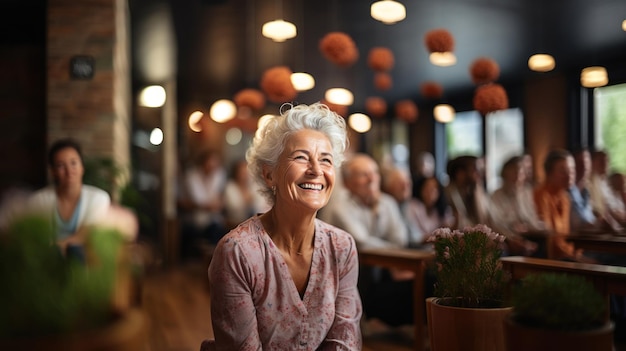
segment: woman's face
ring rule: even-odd
[[[425,180],[421,190],[421,196],[424,203],[426,207],[433,207],[439,197],[439,191],[438,184],[435,178],[430,178]]]
[[[60,187],[64,187],[81,184],[84,171],[83,165],[79,154],[74,148],[68,147],[59,150],[54,156],[54,161],[52,167],[52,174],[56,185]]]
[[[269,184],[276,187],[276,203],[286,202],[290,208],[304,208],[317,211],[327,204],[333,189],[335,180],[335,170],[331,142],[322,132],[306,129],[294,133],[286,141],[284,150],[278,159],[278,163],[275,169],[265,176]]]

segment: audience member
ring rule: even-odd
[[[570,226],[570,230],[576,232],[580,231],[600,229],[602,225],[600,219],[595,216],[591,202],[589,189],[588,188],[591,169],[591,158],[588,149],[585,148],[574,151],[573,155],[575,166],[574,178],[570,180],[570,185],[568,190],[570,197],[571,203]]]
[[[611,191],[611,195],[609,201],[609,206],[611,210],[615,215],[615,218],[619,221],[622,226],[626,226],[626,188],[625,184],[626,180],[626,176],[622,173],[616,172],[610,175],[608,180]]]
[[[205,150],[199,154],[194,166],[185,172],[179,202],[183,212],[182,216],[183,226],[181,244],[183,256],[194,255],[199,240],[204,240],[215,245],[226,232],[223,214],[223,194],[227,176],[222,164],[221,154],[214,150]]]
[[[296,346],[308,350],[361,350],[360,322],[362,311],[357,285],[359,266],[355,241],[349,234],[316,218],[317,211],[327,203],[334,188],[336,168],[342,163],[343,153],[347,146],[346,128],[344,119],[328,109],[325,105],[317,103],[309,106],[300,105],[283,112],[282,116],[272,118],[255,136],[246,156],[251,172],[272,207],[266,213],[250,218],[228,233],[218,244],[209,267],[211,314],[217,350],[291,350]]]
[[[106,191],[83,183],[84,168],[81,147],[75,140],[68,138],[58,140],[51,145],[48,154],[48,165],[53,180],[53,184],[37,191],[30,197],[29,206],[36,211],[41,210],[50,215],[57,227],[57,244],[63,253],[84,262],[84,243],[86,232],[86,226],[97,223],[109,210],[111,203],[110,196]]]
[[[549,258],[591,263],[596,261],[583,255],[582,250],[575,250],[572,244],[568,243],[564,238],[570,234],[570,215],[571,203],[569,195],[567,191],[574,177],[575,167],[574,159],[568,151],[560,149],[555,149],[548,153],[544,162],[544,169],[546,177],[545,182],[537,187],[533,195],[536,208],[539,218],[543,221],[550,232],[548,242],[548,256]]]
[[[392,196],[381,191],[381,177],[378,165],[373,158],[365,154],[355,154],[342,165],[342,177],[346,191],[340,196],[333,198],[327,210],[322,213],[326,221],[352,234],[359,248],[399,248],[406,247],[408,243],[408,233],[399,208]],[[401,270],[382,270],[370,267],[361,267],[359,278],[359,287],[367,322],[375,318],[392,327],[413,323],[412,306],[412,272]]]
[[[410,203],[409,215],[417,225],[419,229],[423,234],[422,241],[417,247],[423,247],[427,238],[436,229],[443,227],[451,227],[454,223],[454,218],[452,210],[446,201],[442,186],[434,175],[427,177],[422,177],[413,185],[414,195],[414,201]]]
[[[269,209],[265,199],[260,194],[256,185],[250,176],[246,160],[239,160],[233,163],[224,192],[224,209],[225,223],[228,230],[232,229],[250,217],[258,213],[263,213]]]
[[[540,220],[537,215],[531,192],[526,183],[526,174],[523,163],[523,158],[519,156],[513,156],[504,163],[501,170],[502,186],[491,194],[491,211],[492,221],[494,222],[507,238],[508,254],[515,255],[532,255],[537,248],[537,244],[523,237],[523,233],[534,232],[540,232],[545,230],[545,226]]]
[[[445,190],[446,198],[452,209],[455,220],[452,227],[456,229],[460,229],[478,224],[484,224],[491,225],[489,203],[489,199],[485,192],[479,158],[472,156],[460,156],[448,162],[448,174],[450,178],[450,182]]]
[[[400,209],[401,214],[408,232],[408,245],[411,247],[417,247],[421,245],[424,240],[425,233],[420,228],[419,220],[412,212],[412,208],[416,205],[412,204],[416,201],[412,197],[412,183],[410,175],[403,169],[395,167],[384,172],[382,187],[383,191],[392,196],[396,201]]]

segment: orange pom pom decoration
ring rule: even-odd
[[[345,119],[348,113],[348,108],[347,106],[335,104],[328,101],[324,99],[323,98],[320,102],[325,105],[332,111]]]
[[[270,101],[277,103],[281,103],[293,100],[297,95],[297,92],[291,82],[291,76],[292,72],[287,66],[278,66],[267,69],[263,74],[260,83],[261,88]]]
[[[498,84],[492,83],[477,87],[474,94],[473,103],[474,108],[483,115],[500,110],[507,109],[509,105],[507,94],[504,88]]]
[[[365,101],[365,107],[366,111],[370,116],[380,118],[384,117],[387,111],[387,103],[383,98],[379,97],[368,97]]]
[[[495,81],[499,77],[500,71],[499,65],[492,59],[483,57],[477,59],[471,64],[470,69],[470,74],[473,82],[478,85],[483,84],[491,83]]]
[[[442,97],[443,95],[443,87],[438,83],[430,81],[426,82],[425,82],[421,85],[420,90],[422,96],[427,99],[438,99]]]
[[[266,102],[264,94],[260,90],[250,88],[243,89],[234,95],[233,100],[238,107],[248,107],[253,110],[257,111],[264,108]]]
[[[393,85],[392,77],[388,74],[386,73],[380,72],[375,74],[374,79],[374,85],[377,90],[382,91],[386,91],[390,89]]]
[[[386,72],[392,69],[394,65],[395,61],[393,53],[390,49],[383,47],[375,47],[370,50],[368,57],[368,66],[373,70],[377,72]]]
[[[349,35],[341,32],[331,32],[322,38],[319,44],[319,48],[326,59],[339,66],[346,67],[350,66],[358,60],[359,54],[357,46]]]
[[[416,104],[411,100],[401,100],[395,103],[395,111],[396,115],[399,119],[410,123],[416,121],[418,117],[418,109]]]
[[[430,31],[425,34],[425,44],[429,52],[450,52],[454,50],[454,39],[451,33],[444,29],[435,29]]]

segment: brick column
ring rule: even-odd
[[[129,11],[127,0],[49,0],[47,20],[47,86],[48,144],[62,137],[72,136],[82,143],[84,153],[88,157],[109,157],[124,167],[128,167],[130,160],[131,109],[130,90],[130,47]],[[77,56],[93,58],[93,77],[84,79],[75,79],[70,73],[71,60]]]

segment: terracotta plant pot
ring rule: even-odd
[[[147,321],[143,312],[139,309],[132,309],[110,324],[100,329],[76,333],[37,338],[0,340],[0,350],[24,351],[29,350],[64,351],[132,351],[143,350],[145,346],[147,334]]]
[[[506,317],[504,321],[507,351],[524,351],[528,350],[539,351],[557,350],[580,351],[586,351],[590,350],[599,351],[613,351],[613,335],[614,327],[613,323],[609,322],[602,326],[592,330],[578,331],[567,331],[553,330],[531,327],[520,324],[515,321],[510,317]]]
[[[431,297],[426,299],[428,329],[430,339],[431,351],[502,351],[506,350],[503,326],[504,317],[511,311],[513,307],[497,308],[463,308],[447,306],[437,303],[439,298]]]

